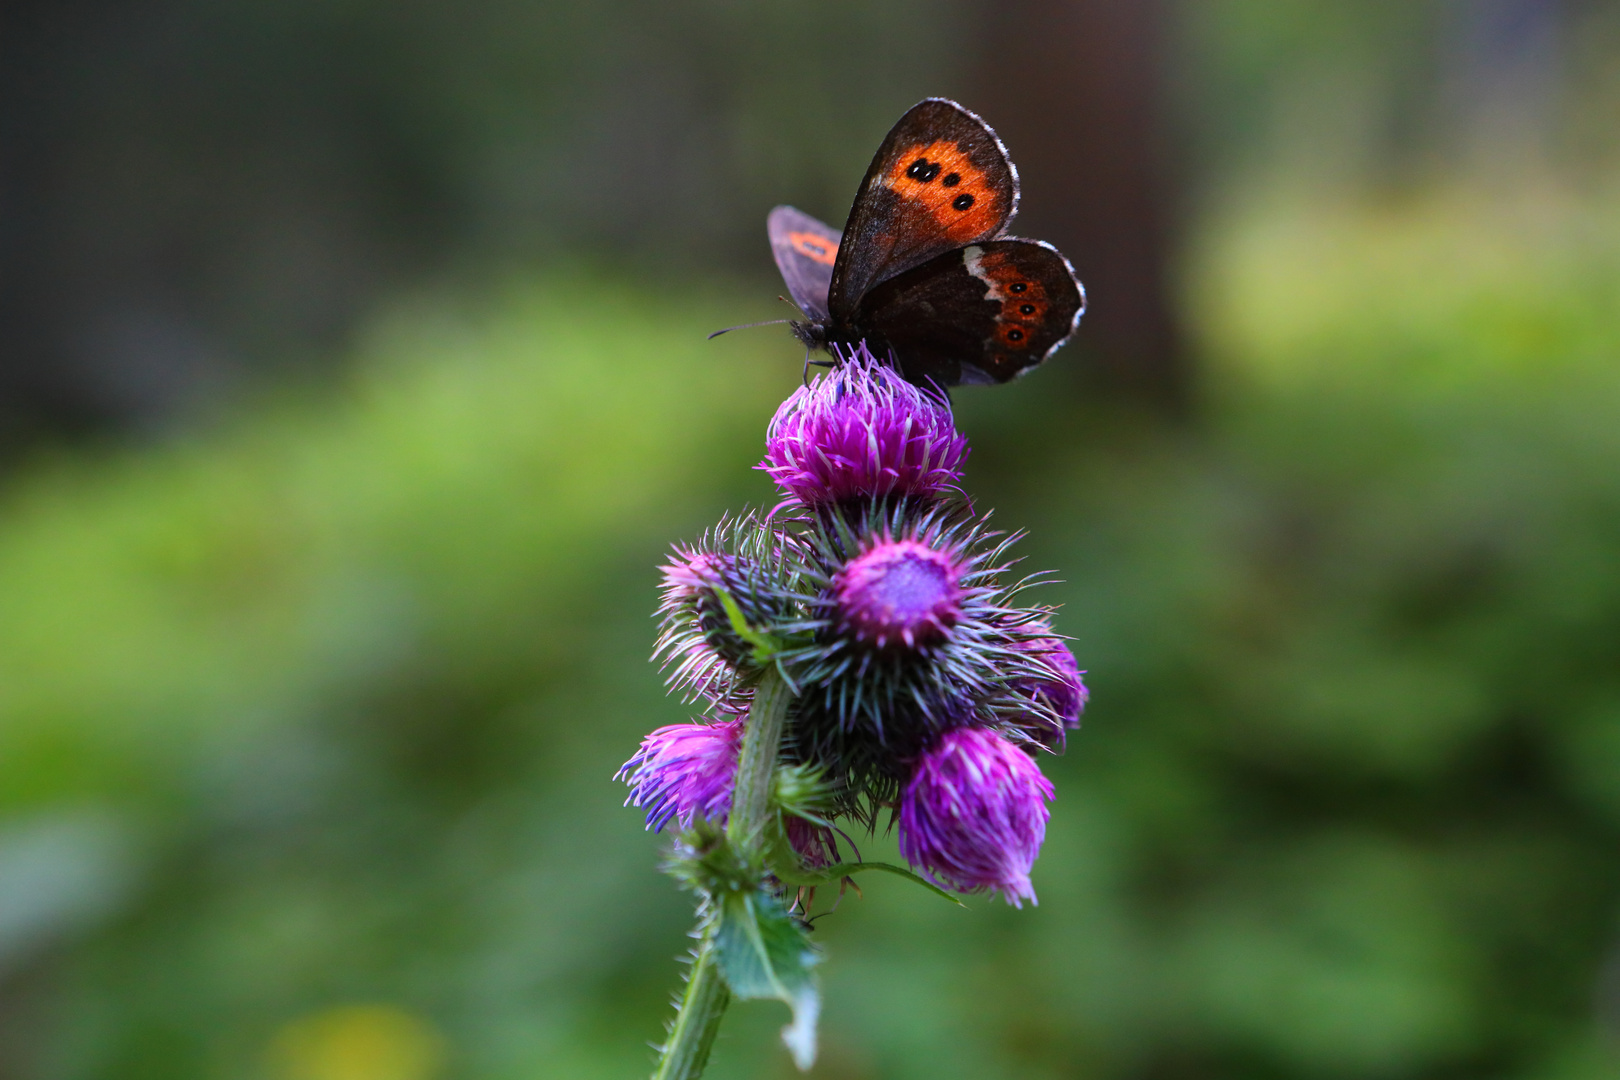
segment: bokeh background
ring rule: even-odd
[[[771,409],[798,383],[800,352],[780,326],[704,341],[709,329],[783,314],[762,221],[783,200],[840,223],[865,161],[899,112],[927,93],[958,96],[1001,129],[1025,175],[1024,232],[1056,241],[1076,262],[1094,305],[1076,343],[1023,383],[957,396],[973,450],[966,487],[1065,581],[1048,592],[1094,689],[1087,726],[1048,768],[1059,790],[1032,910],[974,899],[966,912],[898,882],[873,880],[816,928],[827,952],[821,1077],[1130,1080],[1596,1080],[1620,1075],[1620,12],[1613,0],[827,0],[817,3],[624,0],[8,0],[0,18],[0,1071],[4,1080],[424,1080],[643,1076],[667,1012],[691,911],[610,775],[650,727],[686,718],[647,661],[659,554],[730,509],[772,499],[754,464]],[[732,1010],[711,1066],[716,1080],[793,1075],[775,1034],[787,1011],[761,1002]]]

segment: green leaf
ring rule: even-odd
[[[811,969],[819,959],[803,925],[787,914],[779,899],[762,890],[727,894],[718,910],[714,941],[722,972],[733,994],[741,999],[774,999],[784,1001],[793,1011],[793,1022],[783,1029],[782,1036],[800,1071],[809,1069],[816,1057],[816,1027],[820,1003],[819,992]]]
[[[754,651],[753,659],[757,663],[763,664],[782,651],[783,643],[774,636],[756,629],[749,624],[740,607],[727,589],[714,585],[714,591],[724,608],[732,629],[737,635],[752,646]]]

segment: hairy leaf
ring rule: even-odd
[[[731,893],[718,907],[714,941],[722,971],[733,994],[742,999],[778,999],[793,1009],[793,1021],[781,1033],[799,1069],[806,1070],[814,1063],[816,1052],[816,1025],[821,1001],[812,970],[819,957],[802,924],[790,917],[778,899],[763,891]]]

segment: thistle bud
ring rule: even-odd
[[[964,891],[997,890],[1014,906],[1036,899],[1029,875],[1043,841],[1054,789],[1031,757],[1004,737],[989,730],[965,727],[944,733],[918,758],[902,794],[899,813],[899,846],[902,855],[940,885]]]

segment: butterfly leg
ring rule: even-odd
[[[832,361],[811,360],[812,351],[807,345],[802,372],[802,381],[807,390],[809,386],[808,381],[808,370],[810,366],[827,367],[832,367]]]
[[[802,374],[802,377],[805,387],[808,388],[808,368],[811,366],[830,368],[836,365],[832,360],[811,360],[812,350],[807,346]]]

